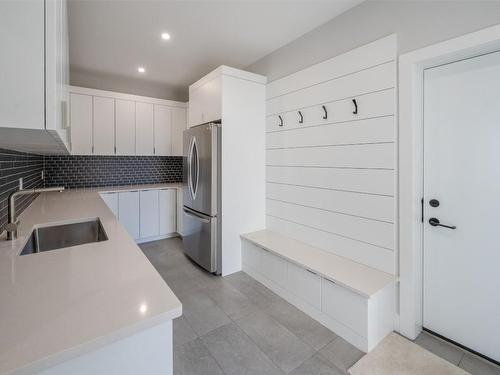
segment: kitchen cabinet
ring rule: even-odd
[[[93,153],[99,155],[113,155],[115,152],[115,114],[114,101],[112,98],[100,97],[93,97]]]
[[[93,152],[93,125],[92,127],[93,120],[92,116],[93,110],[93,97],[89,95],[85,95],[72,93],[70,97],[71,114],[70,118],[71,126],[71,136],[72,154],[79,155],[91,155]]]
[[[131,155],[182,156],[182,141],[183,132],[187,126],[187,105],[184,103],[101,90],[71,86],[71,103],[70,107],[72,154],[79,155]]]
[[[136,138],[135,130],[136,126],[135,121],[135,102],[130,100],[125,100],[117,99],[115,102],[115,133],[116,155],[135,155]]]
[[[189,119],[189,127],[194,126],[208,122],[220,120],[222,111],[222,76],[211,77],[198,85],[196,83],[190,86]]]
[[[153,104],[148,103],[136,102],[136,155],[154,155],[154,119],[153,112],[154,108]]]
[[[183,156],[183,133],[187,126],[187,112],[185,108],[176,107],[172,107],[171,111],[172,117],[172,129],[171,136],[172,150],[171,154],[174,156]]]
[[[159,190],[159,227],[160,235],[165,235],[170,234],[176,232],[177,209],[176,194],[176,189],[167,189],[163,190]]]
[[[21,151],[43,153],[67,153],[69,148],[68,129],[68,89],[69,75],[66,0],[48,1],[0,1],[0,44],[2,48],[2,57],[0,61],[0,70],[2,74],[0,89],[0,146]]]
[[[104,201],[113,213],[117,218],[119,217],[118,202],[118,194],[116,193],[102,193],[101,196]]]
[[[140,211],[139,213],[140,202],[139,191],[129,191],[127,192],[122,192],[118,193],[119,215],[119,220],[123,225],[129,234],[137,241],[140,237]]]
[[[154,105],[154,155],[165,156],[171,155],[172,151],[172,136],[171,138],[172,125],[171,110],[169,107],[161,105]]]
[[[180,203],[177,193],[179,189],[175,188],[166,188],[162,189],[148,189],[137,191],[103,192],[99,194],[103,200],[119,220],[128,232],[138,243],[171,237],[181,230],[177,223],[178,219],[178,211],[182,209],[182,196]]]
[[[159,211],[159,194],[158,190],[148,190],[144,191],[140,191],[140,238],[142,239],[152,237],[156,237],[160,234]]]
[[[265,227],[266,223],[265,191],[266,169],[265,95],[266,85],[266,77],[225,66],[221,66],[189,86],[189,126],[196,126],[206,122],[220,120],[220,129],[221,139],[219,150],[222,162],[217,172],[220,177],[219,188],[222,205],[218,215],[218,222],[222,223],[217,231],[221,234],[217,241],[221,245],[222,276],[241,271],[241,234]],[[276,275],[282,283],[284,275],[281,273]],[[284,269],[276,264],[276,272],[280,272]],[[275,272],[270,268],[269,273]]]

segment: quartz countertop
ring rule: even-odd
[[[181,315],[182,304],[100,197],[99,192],[130,190],[130,186],[105,188],[83,189],[40,194],[36,199],[20,216],[18,239],[14,241],[0,240],[0,374],[30,374],[91,351]],[[107,241],[88,244],[23,256],[18,255],[35,225],[77,222],[96,217],[100,218],[108,237]],[[137,185],[136,189],[169,188],[179,188],[180,184]]]

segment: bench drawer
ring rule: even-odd
[[[328,280],[323,278],[322,281],[322,312],[351,329],[363,337],[367,337],[368,303],[367,299],[351,291]]]
[[[264,251],[262,249],[247,241],[242,241],[242,260],[244,264],[251,267],[256,270],[260,270],[261,266],[261,255]]]
[[[302,267],[300,267],[292,263],[288,263],[287,282],[287,289],[291,292],[317,309],[321,311],[321,277],[318,275]]]
[[[281,286],[286,286],[287,263],[289,263],[284,259],[280,257],[275,255],[269,251],[263,250],[261,254],[261,273],[267,278],[272,281]]]

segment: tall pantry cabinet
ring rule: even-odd
[[[227,275],[241,270],[241,247],[240,234],[265,229],[265,91],[266,77],[225,66],[221,66],[196,82],[189,87],[188,126],[192,127],[209,122],[220,121],[222,134],[220,184],[221,210],[218,214],[218,223],[220,223],[220,240],[222,263],[222,274]]]

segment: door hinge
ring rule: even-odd
[[[153,154],[156,154],[156,149],[154,146],[153,150]]]
[[[423,224],[424,220],[424,200],[425,199],[421,198],[421,221]]]

